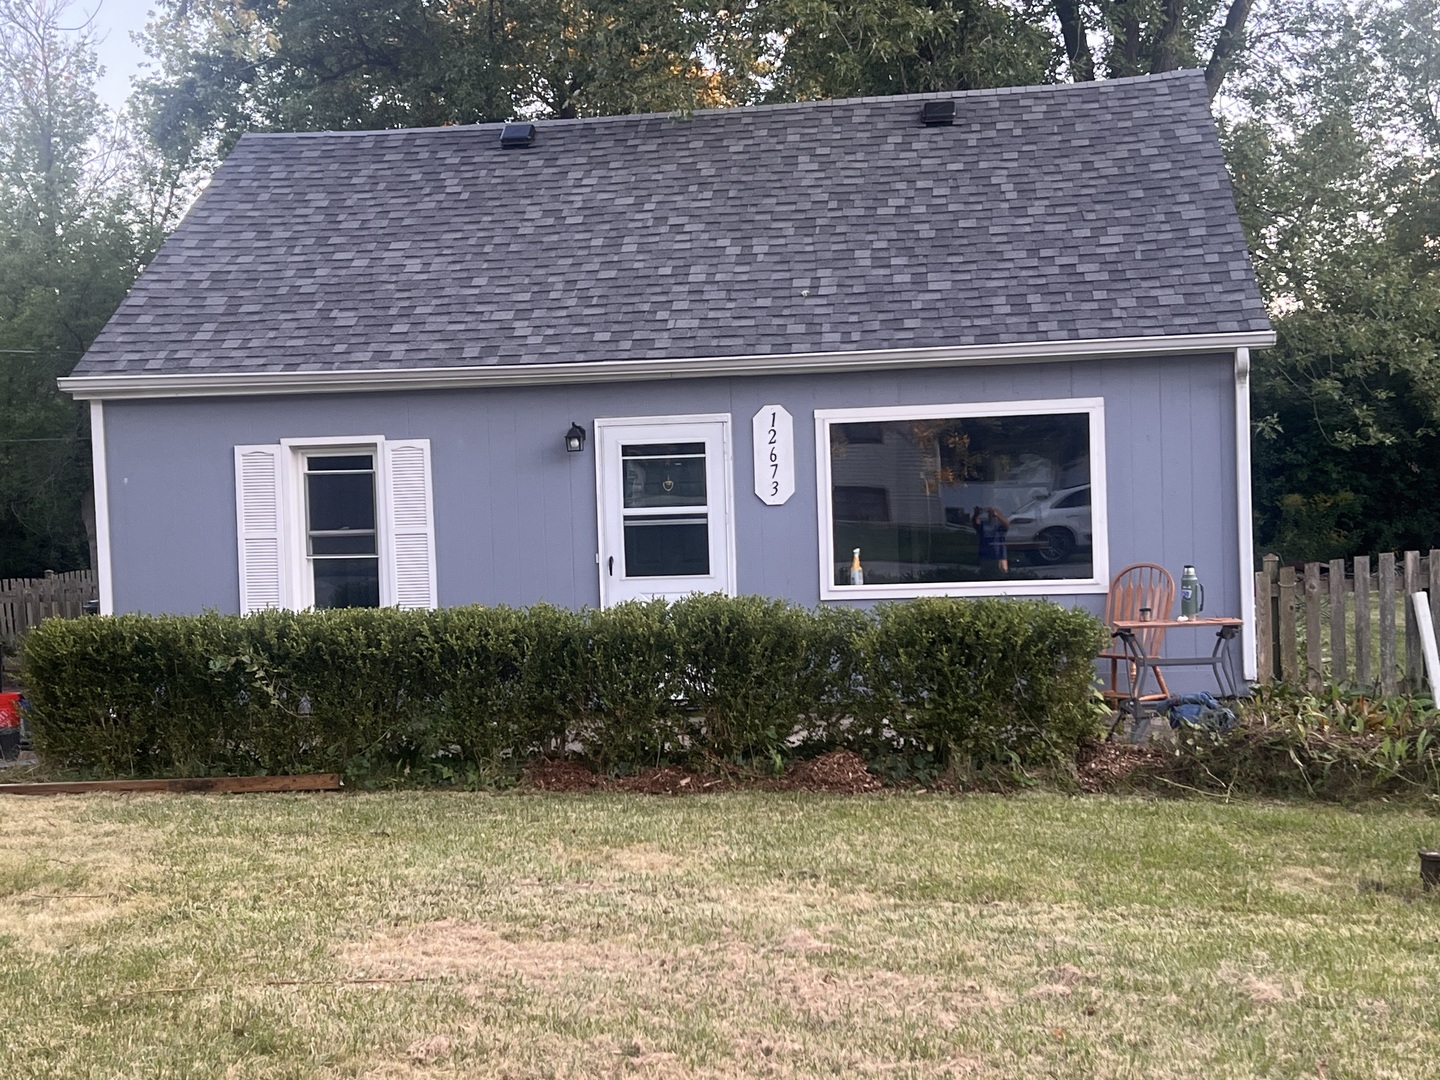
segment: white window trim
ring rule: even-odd
[[[313,607],[314,585],[308,554],[304,472],[307,457],[317,454],[365,453],[374,460],[376,535],[381,606],[414,609],[435,607],[439,601],[436,571],[433,477],[430,439],[390,439],[372,434],[283,439],[273,443],[235,445],[237,550],[239,579],[239,606],[242,613],[276,607],[294,610]]]
[[[387,555],[391,550],[388,465],[383,436],[355,436],[338,438],[308,438],[280,439],[279,444],[285,451],[281,473],[281,496],[284,506],[286,567],[284,580],[291,582],[291,607],[302,610],[314,607],[314,578],[310,570],[307,543],[308,521],[304,487],[305,459],[310,456],[325,456],[367,452],[373,456],[375,481],[376,555],[378,561],[380,608],[396,605],[396,590]]]
[[[600,460],[601,430],[610,427],[658,425],[681,426],[688,424],[721,424],[723,493],[721,503],[725,517],[723,528],[728,585],[727,595],[738,595],[735,518],[733,432],[731,413],[660,415],[598,418],[594,419],[596,456],[597,549],[596,562],[602,606],[610,606],[604,599],[607,589],[605,561],[611,555],[606,540],[606,511],[603,470],[606,463]]]
[[[925,596],[1034,596],[1038,595],[1107,593],[1109,585],[1108,523],[1103,397],[1075,398],[815,410],[820,596],[822,600],[871,600],[915,598]],[[1092,576],[1085,578],[844,586],[833,585],[833,518],[829,428],[832,423],[880,422],[920,419],[955,419],[1053,414],[1057,413],[1088,414],[1092,496]]]

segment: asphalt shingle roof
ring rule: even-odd
[[[77,367],[75,374],[342,370],[798,353],[1261,330],[1269,326],[1250,266],[1200,73],[1085,84],[709,111],[684,118],[656,115],[541,122],[532,148],[501,150],[498,125],[370,132],[246,135]],[[957,102],[953,127],[921,127],[919,102],[945,97]]]

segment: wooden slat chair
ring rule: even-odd
[[[1107,598],[1104,619],[1107,626],[1112,628],[1117,620],[1141,620],[1141,608],[1150,608],[1150,618],[1161,620],[1171,618],[1175,595],[1174,578],[1164,567],[1151,563],[1137,563],[1122,568],[1112,580]],[[1099,654],[1100,659],[1108,661],[1109,671],[1108,683],[1102,690],[1102,696],[1117,709],[1130,698],[1139,672],[1116,642],[1113,647]],[[1158,656],[1165,636],[1165,627],[1136,632],[1137,642],[1146,656]],[[1171,696],[1161,668],[1153,667],[1158,690],[1143,695],[1141,701],[1156,701]]]

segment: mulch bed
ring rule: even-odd
[[[1087,793],[1106,793],[1147,786],[1146,782],[1165,770],[1173,751],[1164,744],[1149,743],[1137,745],[1123,742],[1094,742],[1082,747],[1077,757],[1077,781],[1081,790]]]
[[[862,758],[850,751],[835,750],[815,758],[794,763],[779,777],[747,773],[733,769],[709,773],[702,773],[676,766],[644,769],[633,775],[610,778],[597,773],[584,764],[573,759],[542,759],[527,767],[524,784],[533,790],[552,792],[578,792],[601,791],[664,795],[701,794],[745,789],[853,794],[876,792],[883,788],[880,779],[870,772]]]
[[[791,764],[781,776],[769,776],[731,768],[705,773],[676,766],[649,768],[628,776],[606,777],[573,758],[543,758],[531,764],[525,772],[525,786],[532,790],[551,792],[618,792],[657,795],[703,794],[739,790],[754,790],[849,794],[867,794],[883,791],[882,779],[870,772],[863,759],[851,751],[837,750]],[[1083,747],[1077,761],[1076,783],[1084,793],[1102,793],[1141,789],[1153,786],[1154,777],[1165,772],[1172,752],[1163,744],[1134,745],[1121,742],[1095,742]],[[936,783],[928,790],[952,791],[952,785]]]
[[[781,790],[858,794],[879,791],[882,787],[881,780],[869,771],[863,759],[850,751],[836,750],[812,759],[796,762],[775,782]]]

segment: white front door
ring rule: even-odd
[[[720,592],[734,595],[730,417],[717,415],[607,419],[596,419],[600,592],[602,607],[637,598],[677,597],[696,592]]]

